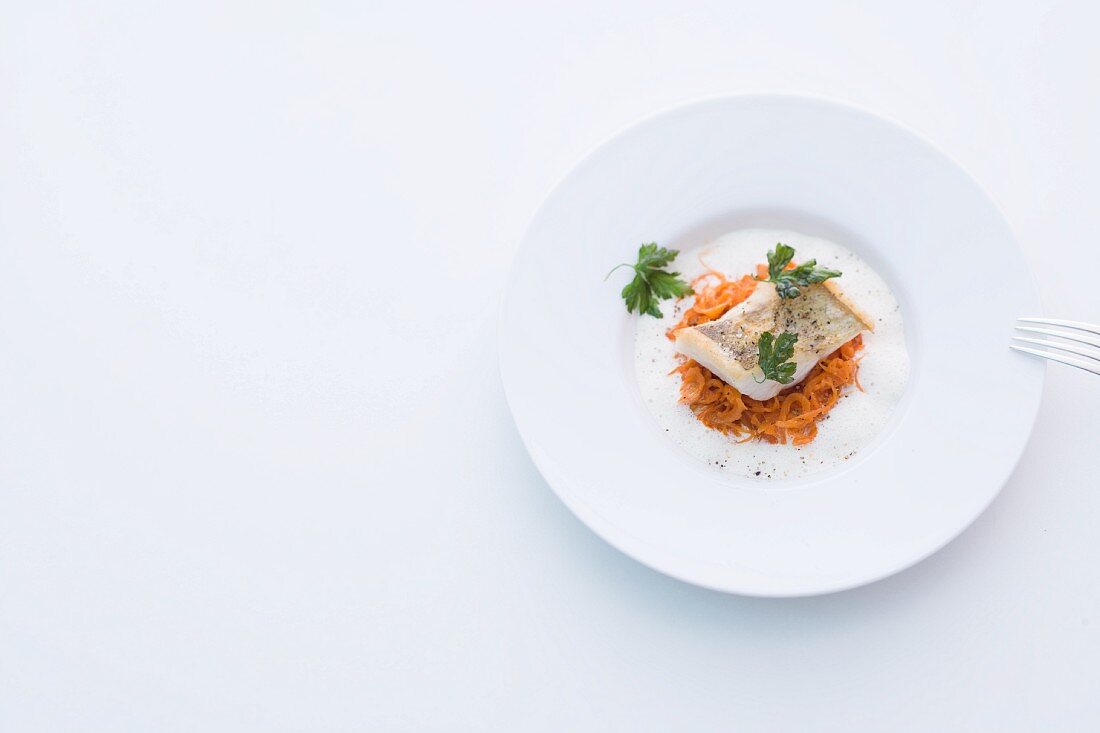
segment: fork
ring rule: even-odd
[[[1039,334],[1049,338],[1033,338],[1017,335],[1013,337],[1013,341],[1038,346],[1043,348],[1033,348],[1012,343],[1010,348],[1088,371],[1100,375],[1100,326],[1077,321],[1037,318],[1019,318],[1016,327],[1017,331]],[[1054,339],[1062,339],[1073,343],[1065,343]]]

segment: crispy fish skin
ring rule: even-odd
[[[873,329],[873,320],[847,297],[833,280],[801,288],[801,295],[792,299],[779,298],[772,283],[759,282],[751,296],[717,320],[676,331],[675,343],[677,351],[697,361],[746,396],[760,400],[768,399],[802,380],[820,360],[863,331]],[[765,330],[776,336],[786,331],[798,335],[792,359],[797,365],[793,381],[785,385],[771,380],[757,382],[762,376],[758,369],[758,339]]]

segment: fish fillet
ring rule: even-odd
[[[802,287],[800,296],[786,300],[779,297],[773,284],[765,282],[758,283],[752,295],[717,320],[676,331],[676,350],[697,361],[744,395],[759,400],[768,399],[801,381],[820,360],[863,331],[873,329],[873,321],[848,298],[831,279],[823,283]],[[778,337],[784,331],[798,335],[792,359],[797,364],[793,381],[785,385],[771,380],[756,382],[763,377],[758,367],[758,339],[765,330]]]

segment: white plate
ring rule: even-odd
[[[819,99],[787,95],[747,95],[706,99],[660,113],[615,136],[578,164],[544,201],[519,249],[505,296],[500,335],[501,372],[510,406],[524,442],[543,476],[572,511],[607,542],[657,570],[698,585],[741,594],[787,596],[826,593],[870,582],[910,566],[953,539],[989,505],[1013,469],[1026,444],[1038,408],[1045,366],[1006,348],[1015,317],[1040,313],[1037,291],[1012,233],[993,203],[964,171],[924,140],[897,125],[857,108]],[[611,265],[633,258],[639,243],[652,241],[683,249],[740,227],[784,228],[826,237],[852,248],[885,277],[902,305],[912,365],[908,388],[890,423],[877,440],[839,468],[788,483],[721,476],[666,439],[641,401],[633,366],[634,318],[623,307],[618,284],[602,282]]]

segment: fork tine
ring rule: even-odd
[[[1054,329],[1017,325],[1016,330],[1047,335],[1063,338],[1068,340],[1100,347],[1100,338],[1095,338],[1071,332],[1062,331]]]
[[[1100,326],[1093,324],[1078,321],[1053,319],[1026,317],[1016,319],[1020,322],[1052,326],[1060,326],[1083,331],[1096,335],[1100,335]]]
[[[1012,340],[1026,343],[1033,344],[1059,350],[1086,357],[1100,361],[1100,350],[1092,347],[1058,343],[1050,340],[1029,338],[1020,336],[1014,336]]]
[[[1085,370],[1094,374],[1100,375],[1100,365],[1094,365],[1090,362],[1085,360],[1021,346],[1010,344],[1011,349],[1045,358],[1057,362]]]

